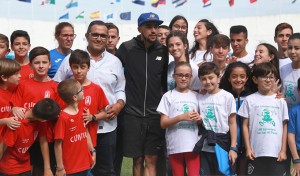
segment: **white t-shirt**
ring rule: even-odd
[[[201,90],[202,88],[198,75],[198,71],[199,67],[194,63],[191,61],[190,60],[190,64],[192,68],[192,75],[193,75],[192,79],[190,83],[190,89],[193,90]],[[168,66],[168,77],[167,75],[168,90],[171,90],[175,88],[175,81],[173,77],[175,66],[175,61],[172,61]]]
[[[292,62],[290,58],[280,58],[279,61],[279,67],[281,70],[281,67]]]
[[[197,125],[195,121],[181,121],[173,125],[166,129],[166,141],[167,151],[168,155],[178,153],[188,152],[192,152],[195,145],[199,139],[198,134],[198,129]],[[189,112],[193,110],[199,112],[198,108],[197,93],[190,90],[186,93],[182,93],[175,90],[171,90],[164,94],[158,106],[157,111],[163,114],[168,116],[169,118],[173,118],[184,113]]]
[[[249,119],[249,127],[250,145],[257,158],[258,157],[265,156],[273,157],[277,158],[282,146],[283,120],[288,120],[288,112],[287,105],[284,99],[276,99],[276,94],[269,96],[265,96],[257,92],[253,94],[248,96],[247,96],[239,110],[238,115]]]
[[[296,69],[294,69],[292,68],[292,64],[290,63],[291,64],[287,64],[280,68],[280,73],[282,84],[282,88],[283,92],[285,95],[286,101],[288,105],[288,108],[292,108],[291,107],[299,102],[300,102],[300,96],[298,92],[297,91],[297,82],[300,76],[300,68]]]
[[[242,62],[246,64],[250,64],[254,59],[254,55],[250,53],[247,54],[247,55],[241,58],[239,58],[236,60]]]
[[[202,50],[204,51],[197,50],[194,57],[192,59],[190,54],[190,57],[191,59],[196,65],[204,61],[206,62],[211,62],[213,57],[212,58],[212,54],[210,52],[206,55],[206,59],[204,60],[203,57],[207,50]]]
[[[226,134],[229,130],[229,126],[228,123],[229,117],[232,113],[236,113],[236,103],[234,98],[233,95],[226,91],[222,89],[217,93],[213,94],[206,93],[205,95],[199,95],[198,101],[199,105],[200,113],[201,118],[202,116],[204,128],[208,130],[211,130],[217,133],[222,133]],[[205,139],[204,144],[202,150],[204,151],[213,152],[214,148],[210,146],[208,146],[206,141]]]

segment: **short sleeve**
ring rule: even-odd
[[[158,112],[165,115],[169,116],[169,113],[170,103],[168,99],[168,96],[166,96],[170,93],[168,92],[164,94],[158,106],[157,111]]]

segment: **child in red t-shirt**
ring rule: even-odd
[[[59,83],[58,87],[58,91],[59,95],[63,101],[67,104],[66,108],[62,111],[56,123],[54,131],[54,136],[55,142],[54,147],[57,166],[56,171],[56,176],[62,176],[66,174],[70,174],[87,175],[90,171],[91,167],[93,167],[95,163],[96,154],[88,131],[83,120],[82,116],[84,109],[77,104],[84,99],[83,90],[82,85],[77,81],[72,79],[68,79]],[[87,117],[89,114],[87,110]]]
[[[25,110],[32,108],[35,104],[35,103],[44,98],[51,98],[59,102],[59,97],[57,91],[57,83],[50,79],[48,75],[48,71],[51,65],[50,60],[50,56],[49,52],[46,48],[40,47],[36,47],[31,50],[29,55],[30,65],[33,68],[34,74],[33,78],[29,78],[25,80],[21,81],[16,91],[11,98],[11,104],[13,105],[12,112],[16,117],[23,118]],[[52,172],[55,172],[55,159],[53,147],[54,145],[53,135],[54,121],[49,121],[40,124],[44,126],[41,131],[39,139],[40,143],[36,142],[31,148],[30,152],[31,156],[31,163],[33,167],[33,175],[43,175],[44,169],[45,168],[46,175],[52,174],[51,171],[51,165],[52,167]],[[52,151],[49,157],[49,150]]]
[[[71,70],[72,70],[74,78],[83,86],[84,92],[84,101],[79,101],[79,106],[84,108],[84,110],[90,112],[84,112],[83,117],[87,125],[92,141],[94,147],[97,145],[97,140],[98,120],[103,120],[107,118],[107,115],[104,108],[108,105],[108,101],[101,87],[95,84],[88,79],[87,78],[87,74],[89,70],[90,66],[90,57],[88,53],[84,51],[77,49],[71,53],[69,61]]]
[[[34,77],[33,76],[33,70],[30,66],[28,58],[28,53],[31,47],[29,34],[25,31],[21,30],[17,30],[13,32],[10,37],[11,44],[11,48],[13,51],[15,56],[15,60],[20,64],[21,68],[20,72],[21,76],[21,80],[23,80]]]
[[[11,129],[15,129],[19,127],[20,125],[16,117],[11,117],[11,111],[12,107],[9,101],[12,95],[13,91],[18,84],[20,79],[20,73],[19,75],[20,66],[16,61],[9,59],[0,59],[0,98],[0,141],[2,136],[1,132],[5,124],[7,126]]]
[[[29,147],[33,144],[38,134],[40,127],[40,121],[50,120],[57,118],[60,112],[60,108],[58,104],[54,100],[49,98],[45,98],[35,104],[33,108],[25,112],[24,119],[19,119],[19,122],[21,122],[21,126],[15,130],[5,127],[3,133],[3,138],[0,143],[0,175],[30,175],[31,171],[30,160],[30,156],[28,151]]]

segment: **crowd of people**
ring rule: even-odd
[[[287,23],[279,23],[275,29],[274,40],[277,44],[277,48],[269,43],[260,43],[253,54],[245,49],[249,39],[246,26],[240,25],[231,26],[229,34],[221,34],[215,25],[207,19],[201,19],[193,29],[194,43],[191,47],[187,38],[188,22],[184,16],[177,15],[171,21],[169,26],[163,25],[157,14],[150,12],[140,14],[137,23],[139,35],[118,45],[120,39],[118,27],[114,24],[96,20],[90,23],[85,34],[87,45],[86,50],[71,49],[76,36],[74,26],[67,22],[61,22],[55,26],[54,36],[58,43],[57,48],[49,50],[39,45],[31,49],[29,33],[22,30],[14,30],[10,36],[10,46],[8,36],[0,35],[0,176],[42,176],[64,175],[77,176],[120,176],[123,156],[132,158],[133,163],[132,170],[135,176],[167,176],[230,175],[300,175],[300,33],[294,33],[291,25]],[[14,51],[15,59],[5,59],[9,51]]]

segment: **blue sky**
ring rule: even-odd
[[[110,3],[114,0],[77,0],[78,4],[78,7],[67,9],[65,7],[71,0],[56,0],[56,5],[49,5],[41,6],[42,0],[32,0],[32,3],[26,3],[15,0],[0,0],[1,7],[0,8],[0,17],[9,18],[16,18],[36,20],[47,21],[59,21],[58,18],[68,12],[70,19],[65,21],[84,23],[88,23],[92,20],[89,17],[90,13],[97,11],[100,11],[101,16],[100,19],[106,21],[106,15],[114,12],[114,18],[113,22],[117,24],[136,23],[138,16],[142,13],[151,11],[157,13],[162,20],[169,21],[173,18],[172,17],[179,14],[184,16],[189,20],[198,20],[204,18],[212,19],[229,18],[252,16],[263,16],[283,14],[291,14],[300,13],[300,0],[296,0],[296,2],[292,3],[293,0],[257,0],[257,3],[250,4],[249,0],[235,0],[234,6],[230,7],[227,0],[211,0],[212,4],[210,7],[203,8],[202,0],[189,0],[182,6],[175,8],[172,3],[172,0],[166,0],[166,5],[161,5],[156,8],[151,7],[151,0],[145,0],[145,6],[137,5],[131,2],[133,0],[123,0],[119,3]],[[120,20],[119,16],[121,12],[127,12],[131,10],[131,20],[129,21]],[[85,19],[74,19],[81,11],[85,11]]]

